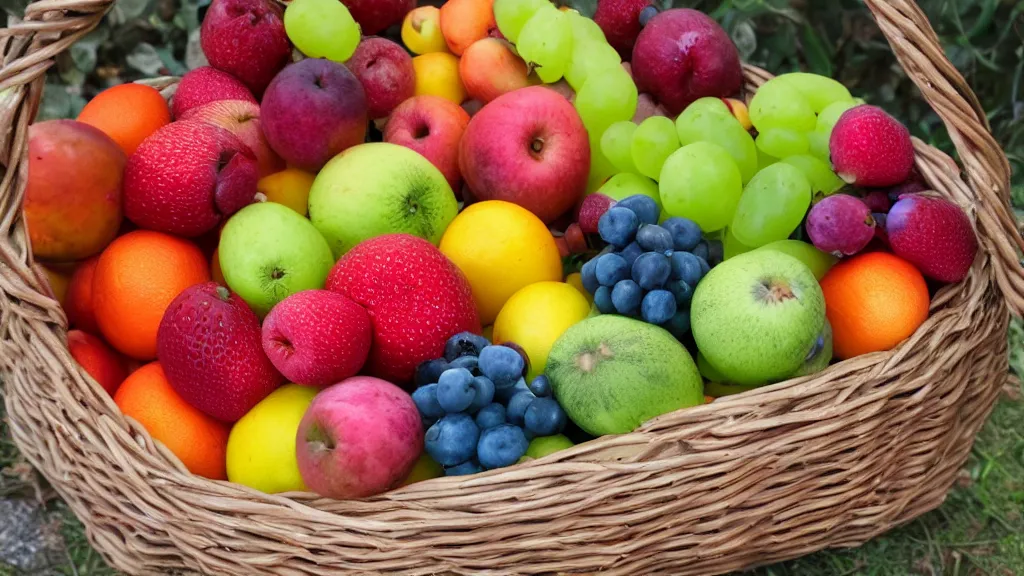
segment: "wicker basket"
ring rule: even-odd
[[[90,541],[111,565],[132,574],[187,570],[223,574],[432,573],[485,574],[569,573],[648,574],[715,574],[796,557],[824,548],[858,545],[941,504],[1007,377],[1007,328],[1009,311],[1024,312],[1024,279],[1016,251],[1024,246],[1008,207],[1009,165],[987,130],[985,115],[969,87],[946,58],[923,13],[909,0],[866,0],[901,64],[945,123],[965,167],[965,180],[950,157],[916,140],[917,167],[934,189],[964,206],[974,218],[983,249],[966,281],[939,291],[926,324],[897,349],[845,361],[824,372],[660,417],[630,434],[602,438],[532,463],[468,477],[431,480],[363,501],[331,501],[308,494],[273,496],[189,475],[179,461],[134,422],[122,417],[108,396],[76,367],[65,346],[66,321],[29,249],[20,208],[25,186],[27,128],[38,108],[46,70],[55,56],[97,25],[113,0],[41,0],[27,7],[25,19],[0,33],[4,57],[0,80],[3,176],[0,185],[0,356],[6,403],[15,442],[86,524]],[[747,66],[747,90],[752,91],[771,76]]]

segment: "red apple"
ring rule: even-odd
[[[352,16],[361,27],[363,34],[368,35],[378,34],[390,26],[401,23],[407,13],[416,7],[416,0],[342,0],[343,4],[348,8]]]
[[[460,144],[459,161],[462,174],[473,193],[479,200],[502,200],[515,203],[531,211],[547,224],[571,208],[585,192],[590,166],[590,148],[587,131],[572,104],[558,93],[543,86],[534,86],[504,94],[485,106],[471,119]]]
[[[258,103],[251,92],[241,81],[229,74],[216,69],[210,66],[204,66],[192,70],[183,75],[173,96],[171,106],[173,117],[179,120],[187,111],[208,103],[220,100],[246,100],[250,102]]]
[[[411,57],[406,50],[394,42],[385,38],[369,37],[361,41],[353,55],[345,64],[361,83],[366,94],[369,117],[374,120],[389,116],[396,106],[413,96],[416,80]]]
[[[460,191],[462,178],[459,168],[458,157],[459,143],[470,120],[469,114],[460,106],[446,99],[430,95],[422,95],[408,99],[394,110],[384,130],[383,137],[384,141],[409,148],[421,154],[440,170],[454,191]]]
[[[190,109],[183,113],[179,120],[196,120],[224,128],[239,138],[256,156],[260,178],[285,169],[284,161],[269,147],[261,127],[259,104],[244,100],[219,100]]]
[[[494,38],[484,38],[473,43],[464,52],[460,60],[460,76],[469,96],[486,104],[501,95],[530,85],[527,64],[513,50],[507,41]]]
[[[327,161],[344,150],[364,141],[368,123],[366,94],[360,82],[344,65],[324,59],[306,59],[288,66],[277,75],[266,90],[261,107],[261,120],[264,132],[271,147],[292,166],[314,173],[319,171]]]
[[[232,75],[243,82],[258,97],[278,72],[291,60],[292,48],[284,28],[282,8],[272,0],[213,0],[203,19],[200,35],[201,47],[211,66]]]

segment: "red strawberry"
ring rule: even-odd
[[[584,234],[581,229],[580,225],[576,223],[572,223],[567,227],[563,236],[566,242],[569,252],[575,254],[580,254],[588,251],[588,246]]]
[[[651,5],[650,0],[599,0],[593,19],[597,23],[604,33],[608,43],[617,50],[622,58],[627,61],[631,58],[633,47],[642,28],[640,20],[640,14],[643,9]]]
[[[163,316],[157,335],[158,358],[172,387],[192,406],[212,417],[227,422],[237,421],[283,382],[283,378],[275,369],[263,351],[259,321],[256,315],[241,298],[214,282],[191,286],[174,299]]]
[[[847,183],[867,187],[887,187],[902,183],[910,176],[914,161],[913,145],[907,128],[880,108],[874,106],[863,105],[852,108],[841,115],[834,127],[830,137],[829,148],[834,171]]]
[[[608,209],[616,204],[615,200],[603,194],[597,193],[592,193],[585,197],[580,208],[578,219],[579,227],[584,234],[598,234],[598,222],[600,218]]]
[[[442,356],[447,339],[458,332],[468,331],[479,334],[481,326],[469,284],[461,272],[431,242],[406,234],[388,234],[364,241],[343,256],[328,275],[325,288],[347,296],[367,309],[373,324],[373,342],[365,370],[370,374],[400,385],[411,384],[416,366],[424,361]]]
[[[198,121],[177,121],[163,127],[145,140],[127,162],[124,177],[124,203],[126,217],[142,228],[160,231],[187,237],[197,237],[214,228],[223,220],[254,200],[257,192],[258,162],[252,151],[235,136],[223,128]]]
[[[292,48],[284,27],[282,8],[272,0],[213,0],[203,20],[200,33],[201,47],[211,66],[233,75],[245,84],[255,95],[260,96],[277,73],[291,60]]]
[[[223,100],[245,100],[250,102],[257,103],[255,98],[247,87],[237,79],[229,74],[208,66],[204,66],[187,72],[181,79],[171,102],[171,109],[174,118],[179,118],[189,110],[211,102]]]
[[[978,241],[970,220],[959,206],[946,199],[922,194],[906,194],[890,210],[886,219],[886,229],[890,245],[894,253],[915,265],[925,276],[942,282],[953,283],[963,280],[967,275],[978,251]]]

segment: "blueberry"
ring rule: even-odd
[[[709,242],[709,256],[707,260],[708,264],[713,267],[714,266],[721,263],[724,259],[724,247],[722,241],[718,240],[713,240]]]
[[[477,356],[462,356],[452,361],[448,364],[448,368],[463,368],[470,371],[474,375],[479,375],[478,363],[479,361]]]
[[[672,318],[663,326],[678,339],[684,338],[690,331],[690,313],[686,310],[678,310]]]
[[[548,436],[561,433],[565,427],[567,419],[566,414],[558,402],[551,398],[537,398],[528,406],[524,419],[525,428],[537,436]]]
[[[476,376],[471,383],[471,386],[474,391],[474,398],[467,411],[473,414],[492,402],[495,394],[495,388],[493,382],[485,376]]]
[[[438,402],[437,393],[438,384],[431,383],[417,388],[412,394],[412,398],[418,409],[422,417],[426,419],[435,420],[445,415],[445,411]]]
[[[632,242],[622,249],[619,254],[626,262],[630,269],[635,261],[644,251],[637,242]]]
[[[696,223],[688,219],[680,217],[667,218],[660,226],[669,231],[673,239],[673,249],[679,251],[692,251],[698,244],[701,240],[701,229]]]
[[[531,392],[519,392],[512,396],[508,402],[506,413],[507,420],[512,424],[519,426],[523,426],[525,414],[529,406],[537,397]]]
[[[607,286],[600,286],[594,295],[594,301],[599,311],[603,314],[611,314],[615,313],[615,309],[611,299],[611,295],[612,289]]]
[[[701,271],[701,277],[705,276],[709,272],[711,267],[707,260],[698,256],[698,260]]]
[[[672,250],[674,245],[672,235],[665,229],[655,224],[647,224],[640,227],[636,237],[636,240],[640,247],[646,251],[663,252]]]
[[[670,279],[675,280],[681,280],[693,287],[698,283],[703,276],[699,258],[688,252],[677,251],[673,253],[670,259],[671,267]]]
[[[445,468],[445,476],[458,476],[475,474],[483,471],[483,468],[476,462],[471,460],[452,467]]]
[[[450,362],[461,356],[475,356],[479,355],[480,351],[490,343],[482,336],[468,332],[461,332],[449,338],[445,345],[444,358]]]
[[[529,442],[521,428],[508,424],[504,424],[485,430],[480,436],[477,447],[478,458],[482,466],[487,469],[493,469],[514,465],[526,452]]]
[[[425,448],[428,454],[437,462],[443,466],[455,466],[468,461],[475,455],[479,436],[479,429],[471,416],[463,413],[446,415],[429,428],[425,434]]]
[[[550,397],[552,392],[550,380],[547,376],[542,374],[534,378],[529,385],[529,390],[535,395],[539,397]]]
[[[661,288],[668,279],[671,272],[671,266],[669,262],[669,258],[663,254],[654,252],[648,252],[641,255],[634,263],[631,271],[633,280],[644,290],[652,290]]]
[[[492,403],[485,406],[478,411],[475,418],[475,421],[480,430],[484,430],[506,423],[506,410],[504,406],[498,403]]]
[[[532,394],[524,378],[520,378],[513,386],[502,389],[496,389],[495,397],[495,401],[505,404],[515,395],[521,392],[528,392]]]
[[[476,393],[472,386],[473,376],[469,371],[463,368],[454,368],[446,371],[442,374],[437,385],[437,399],[440,406],[448,413],[456,413],[465,411],[473,402]]]
[[[585,289],[592,295],[600,285],[596,277],[596,257],[583,264],[581,271],[581,279]]]
[[[693,255],[697,256],[705,260],[707,260],[709,256],[710,252],[709,246],[707,241],[702,239],[691,251]]]
[[[423,362],[418,365],[415,372],[414,382],[417,387],[432,383],[436,383],[443,372],[448,369],[447,361],[443,358],[436,358],[438,359],[428,360]]]
[[[643,320],[649,323],[659,325],[664,323],[671,319],[676,312],[677,308],[675,298],[672,293],[666,290],[653,290],[644,297],[641,307],[641,313]]]
[[[678,308],[685,308],[689,306],[693,295],[693,288],[688,284],[681,280],[674,280],[669,282],[668,283],[667,288],[674,295],[678,310]]]
[[[618,282],[614,287],[611,294],[611,299],[615,309],[619,314],[626,315],[634,315],[638,310],[644,294],[643,291],[635,281],[628,279]]]
[[[636,214],[631,210],[616,205],[611,208],[600,217],[598,223],[598,230],[602,239],[611,244],[623,248],[635,238],[640,222]]]
[[[596,275],[598,282],[603,286],[612,287],[618,282],[629,277],[630,273],[630,269],[626,262],[620,255],[612,253],[607,253],[597,258]]]
[[[504,388],[512,385],[521,377],[525,364],[518,352],[506,346],[496,345],[486,346],[480,353],[479,364],[480,371],[493,382],[496,388]]]
[[[635,213],[642,224],[657,224],[660,216],[660,209],[657,203],[653,198],[640,194],[627,197],[618,202],[615,206],[630,209]]]

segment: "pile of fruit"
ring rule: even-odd
[[[540,457],[601,435],[628,433],[653,417],[823,369],[832,361],[892,349],[926,321],[932,289],[965,279],[979,246],[971,222],[960,207],[930,192],[915,171],[913,145],[907,129],[880,109],[863,103],[835,80],[800,72],[769,80],[747,101],[737,49],[712,18],[690,9],[660,10],[647,0],[599,0],[593,20],[545,0],[450,0],[438,8],[404,0],[293,0],[284,9],[271,0],[213,0],[201,26],[201,44],[209,64],[184,75],[169,105],[156,90],[140,85],[112,86],[90,102],[77,119],[37,123],[30,130],[25,216],[34,251],[68,317],[70,353],[128,416],[139,422],[194,473],[271,492],[311,490],[336,499],[364,497],[431,477],[477,473]]]

